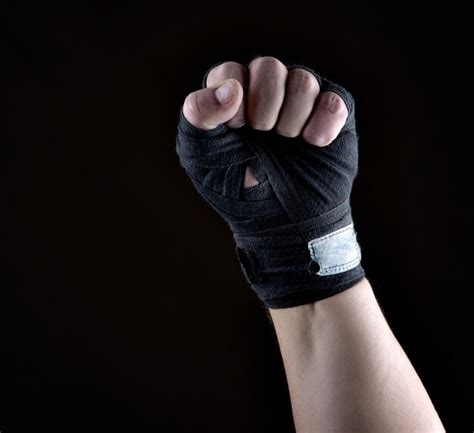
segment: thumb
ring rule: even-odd
[[[185,118],[195,127],[206,130],[212,129],[216,127],[220,124],[229,121],[237,112],[242,102],[243,96],[243,90],[241,84],[236,79],[227,79],[213,86],[193,92],[187,96],[183,106],[183,113]]]

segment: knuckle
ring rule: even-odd
[[[285,128],[278,126],[275,129],[275,130],[279,135],[290,138],[294,138],[298,136],[299,135],[299,131],[295,130],[292,130],[288,128]]]
[[[269,131],[274,127],[274,123],[270,121],[267,121],[261,120],[259,121],[254,121],[250,122],[251,127],[254,129],[262,131]]]
[[[311,144],[315,145],[319,147],[323,147],[329,144],[331,141],[330,137],[329,137],[321,131],[313,130],[309,129],[305,129],[303,132],[302,136],[305,141]]]
[[[210,86],[215,84],[227,78],[240,78],[244,77],[245,73],[245,67],[237,62],[229,61],[216,66],[208,73],[206,82],[206,86]]]
[[[296,68],[289,72],[289,79],[288,83],[291,90],[303,92],[311,92],[311,93],[319,91],[319,84],[317,80],[314,75],[307,71],[303,69]]]
[[[191,115],[196,118],[198,118],[202,117],[202,114],[201,107],[198,101],[198,92],[191,92],[186,98],[184,104],[186,111]]]
[[[320,105],[321,109],[332,114],[337,115],[347,115],[347,110],[346,106],[344,102],[340,96],[333,92],[325,92],[321,97]]]
[[[227,123],[229,127],[234,128],[240,128],[244,126],[246,122],[245,119],[245,117],[241,115],[236,115]]]
[[[240,64],[236,62],[230,61],[221,64],[212,69],[209,74],[222,76],[232,75],[241,73],[244,67]]]
[[[266,69],[267,68],[274,70],[283,71],[281,70],[286,70],[286,67],[281,61],[274,57],[270,56],[267,56],[263,57],[259,57],[255,59],[250,63],[249,67],[254,68],[259,68],[261,67]]]

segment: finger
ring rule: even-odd
[[[295,137],[299,135],[312,112],[315,102],[320,90],[319,84],[315,76],[308,71],[298,68],[289,71],[287,81],[284,101],[279,116],[276,127],[276,132],[286,137]]]
[[[236,62],[226,62],[217,66],[210,71],[207,76],[206,85],[207,87],[211,87],[226,79],[236,79],[241,85],[245,89],[247,88],[247,81],[248,72],[246,67]],[[244,92],[244,97],[237,112],[227,123],[228,126],[232,128],[241,128],[245,123],[245,91]]]
[[[282,105],[285,93],[285,84],[288,73],[286,66],[276,58],[272,57],[259,57],[251,62],[249,66],[249,81],[248,96],[247,119],[251,127],[258,130],[267,131],[273,128],[277,121],[279,112]]]
[[[234,79],[229,79],[208,88],[193,92],[187,96],[183,106],[183,113],[185,118],[195,127],[206,130],[212,129],[229,120],[236,114],[242,101],[243,95],[243,91],[242,87],[238,81]]]
[[[340,96],[333,92],[322,92],[317,99],[314,112],[304,129],[302,136],[308,143],[323,147],[330,144],[337,136],[343,127],[348,116],[348,110],[344,102]]]

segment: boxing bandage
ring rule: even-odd
[[[353,98],[345,89],[319,77],[315,74],[321,86],[321,92],[331,91],[339,95],[347,105],[349,115],[344,126],[336,139],[327,147],[317,147],[306,142],[300,137],[287,139],[273,131],[265,132],[254,130],[247,125],[239,129],[232,129],[223,124],[211,130],[202,130],[189,123],[181,112],[176,143],[176,148],[180,161],[198,192],[228,224],[233,233],[238,257],[247,280],[268,308],[285,308],[316,301],[333,295],[351,287],[365,275],[360,263],[360,251],[353,225],[349,199],[357,168],[358,155]],[[256,186],[244,188],[244,177],[248,166],[258,182]]]

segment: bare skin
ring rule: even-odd
[[[322,301],[287,309],[270,310],[281,350],[290,392],[295,425],[298,433],[328,432],[440,432],[445,431],[422,383],[384,318],[368,281],[365,279],[350,289]],[[327,146],[338,136],[348,116],[347,107],[339,96],[331,92],[321,92],[317,81],[312,74],[302,69],[288,70],[282,62],[272,57],[258,57],[247,67],[234,62],[226,62],[213,69],[208,75],[207,88],[188,94],[183,107],[183,112],[188,121],[196,127],[207,130],[212,129],[223,123],[233,128],[240,128],[247,122],[252,128],[265,131],[273,129],[279,134],[288,137],[300,136],[307,142],[316,146]],[[248,168],[243,187],[250,187],[258,183]]]
[[[289,386],[295,423],[297,432],[439,432],[444,432],[443,427],[422,383],[384,318],[368,281],[364,280],[352,288],[337,295],[318,302],[288,309],[270,310],[279,341]]]

